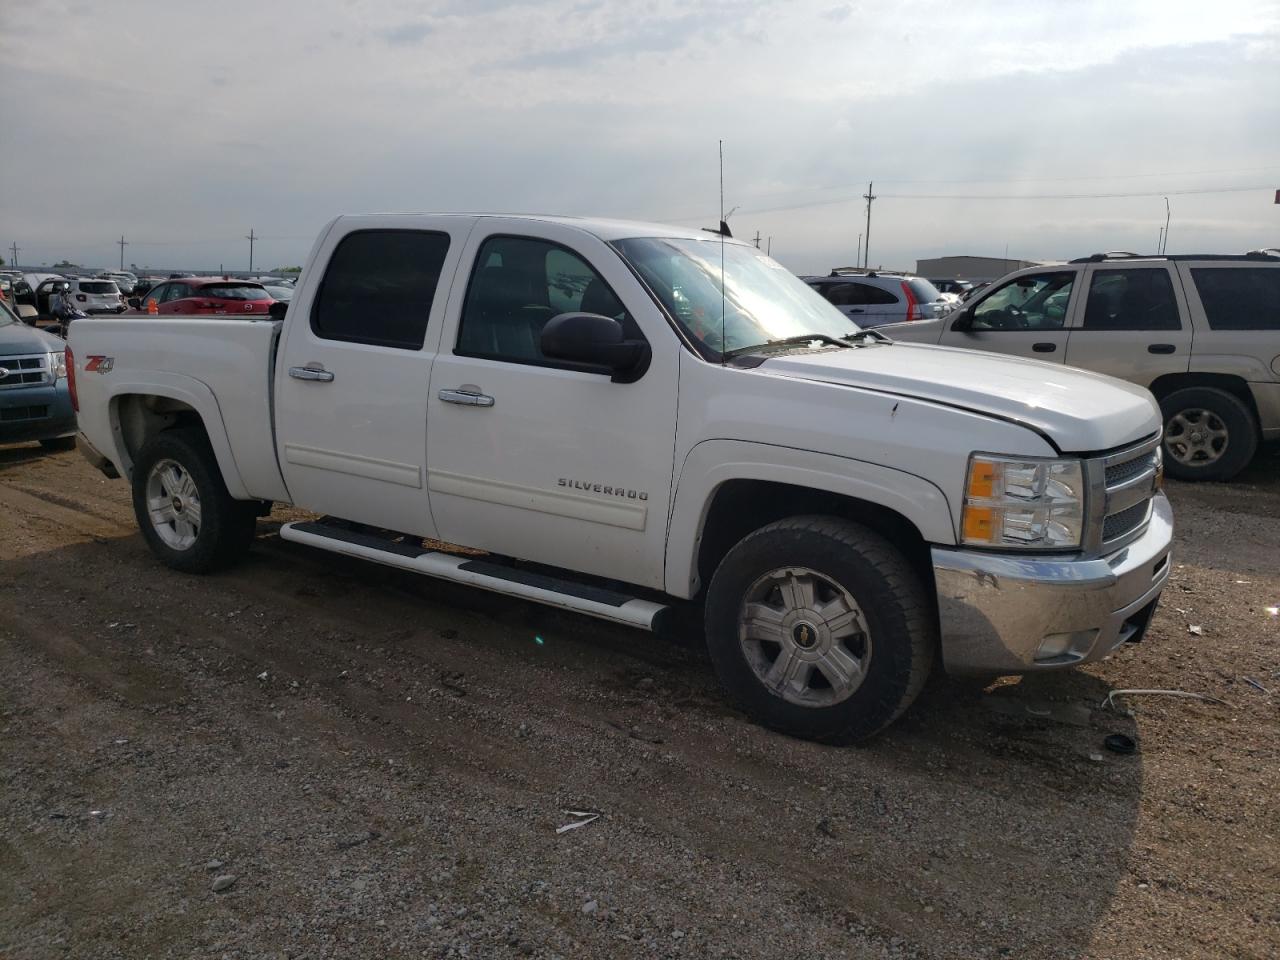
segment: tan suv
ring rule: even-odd
[[[884,326],[878,330],[896,339],[992,351],[1074,366],[1124,379],[1150,388],[1163,410],[1165,466],[1170,475],[1185,480],[1228,480],[1249,464],[1261,441],[1280,439],[1280,253],[1269,249],[1242,255],[1152,256],[1113,253],[1095,255],[1058,266],[1027,268],[1002,277],[961,309],[942,319]]]

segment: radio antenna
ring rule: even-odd
[[[719,146],[720,238],[720,265],[721,269],[720,284],[722,301],[721,306],[721,337],[720,348],[722,364],[726,362],[727,351],[725,324],[726,303],[725,284],[725,253],[724,246],[725,236],[728,231],[724,205],[724,178],[723,141],[721,138]]]

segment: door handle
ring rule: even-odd
[[[1037,342],[1033,344],[1033,351],[1039,353],[1051,353],[1056,351],[1056,343],[1052,342]]]
[[[852,308],[847,311],[851,314],[860,314],[866,312],[861,308]]]
[[[307,381],[322,382],[332,382],[336,376],[322,367],[304,366],[289,367],[288,373],[291,378]]]
[[[494,407],[495,401],[493,397],[476,391],[461,389],[441,389],[438,394],[439,399],[445,402],[463,405],[482,407]]]
[[[1150,344],[1147,349],[1150,354],[1172,354],[1176,352],[1176,346],[1172,344],[1156,343],[1158,344]]]

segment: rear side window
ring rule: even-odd
[[[1211,330],[1257,330],[1280,331],[1280,268],[1252,267],[1248,268],[1193,268],[1191,272]]]
[[[865,285],[851,283],[839,283],[826,286],[822,291],[827,300],[835,306],[853,306],[867,304],[866,293],[868,289]]]
[[[1154,268],[1095,271],[1090,284],[1083,327],[1088,330],[1175,330],[1181,327],[1172,281],[1166,268]]]
[[[410,349],[422,348],[432,303],[449,246],[449,236],[445,233],[405,230],[368,230],[351,233],[337,245],[326,270],[311,315],[312,330],[321,338]]]
[[[905,281],[917,301],[923,303],[933,303],[940,299],[940,292],[934,284],[926,279],[914,278]]]
[[[204,297],[242,301],[248,301],[270,299],[270,296],[262,286],[242,284],[225,283],[223,284],[208,284],[199,288],[198,295]]]

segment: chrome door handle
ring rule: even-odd
[[[335,378],[335,374],[320,367],[302,366],[289,367],[288,373],[291,378],[308,381],[323,382],[332,382]]]
[[[492,407],[495,403],[494,397],[470,390],[456,389],[441,389],[438,394],[439,399],[443,401],[456,404],[483,407]]]

